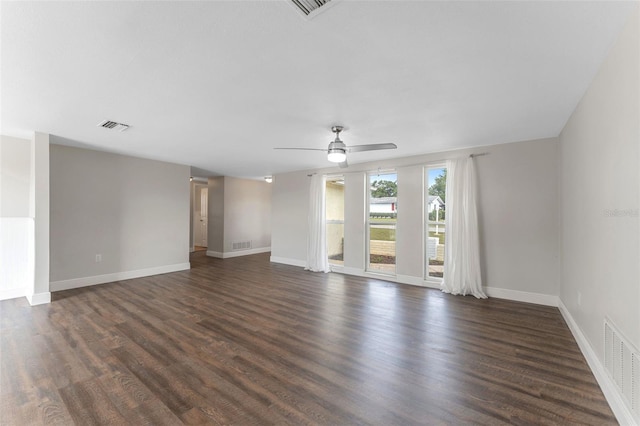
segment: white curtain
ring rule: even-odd
[[[446,203],[445,230],[445,246],[444,277],[441,288],[443,292],[459,295],[472,295],[478,298],[487,298],[482,289],[481,274],[479,252],[479,235],[476,200],[477,196],[475,167],[473,157],[460,159],[447,161]]]
[[[325,176],[317,175],[311,175],[308,222],[307,259],[305,269],[315,272],[330,272],[326,244],[326,225],[325,202],[326,180]]]

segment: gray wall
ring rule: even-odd
[[[225,177],[208,178],[208,186],[209,190],[208,201],[209,205],[208,210],[208,251],[222,253],[224,249],[225,209]]]
[[[30,198],[31,150],[31,141],[5,136],[0,136],[0,217],[30,217]]]
[[[225,229],[224,233],[225,251],[230,251],[232,242],[252,241],[252,249],[267,248],[271,247],[271,184],[261,181],[225,177],[224,205],[225,209]]]
[[[251,241],[251,250],[269,249],[271,245],[271,184],[262,181],[225,177],[209,178],[209,246],[207,251],[212,255],[221,256],[232,252],[232,243]]]
[[[398,214],[397,249],[397,274],[401,282],[422,283],[424,271],[422,207],[423,193],[423,165],[480,152],[490,153],[476,159],[480,195],[479,202],[483,274],[484,285],[494,288],[553,296],[558,296],[558,235],[559,234],[557,172],[558,139],[549,139],[489,146],[481,149],[453,151],[373,163],[351,165],[345,172],[345,272],[363,273],[365,265],[365,240],[364,215],[367,196],[365,172],[395,167],[398,172],[398,203],[401,207]],[[277,175],[274,180],[273,199],[272,260],[285,263],[304,265],[306,253],[306,229],[309,189],[308,171]],[[341,173],[339,169],[321,169],[317,173]]]
[[[189,198],[189,167],[185,166],[95,151],[52,144],[50,153],[51,217],[51,265],[50,278],[52,282],[170,266],[189,264],[189,219],[190,215]],[[102,261],[97,263],[95,259],[96,254],[102,254]]]
[[[307,247],[306,243],[309,188],[309,179],[306,172],[296,172],[274,176],[272,186],[271,214],[272,220],[271,253],[272,260],[282,261],[286,263],[297,263],[304,266]],[[349,187],[345,183],[345,218],[349,213]],[[346,234],[349,229],[345,225],[345,251],[349,240]]]
[[[640,111],[640,33],[639,28],[640,12],[636,11],[616,42],[591,85],[560,135],[561,159],[560,172],[561,176],[562,262],[560,298],[602,362],[604,361],[603,342],[603,320],[608,316],[633,345],[640,348],[640,274],[639,227]]]

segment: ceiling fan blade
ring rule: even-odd
[[[305,150],[316,151],[320,151],[327,152],[327,149],[309,148],[273,148],[276,150]]]
[[[397,145],[393,143],[382,143],[380,144],[370,144],[362,145],[348,146],[347,148],[349,152],[374,151],[374,150],[396,149]]]
[[[348,166],[347,160],[344,161],[340,163],[338,163],[339,168],[347,168]]]

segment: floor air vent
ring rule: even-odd
[[[605,360],[605,368],[615,383],[619,392],[635,417],[637,421],[640,421],[640,351],[628,342],[617,329],[609,320],[605,319],[604,328]]]
[[[244,250],[251,249],[251,241],[244,241],[242,242],[233,242],[232,245],[232,250],[236,251],[237,250]]]
[[[289,0],[294,6],[306,16],[308,17],[313,14],[313,12],[319,9],[332,0]]]

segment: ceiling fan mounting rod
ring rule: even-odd
[[[335,125],[337,126],[332,126],[331,131],[332,129],[332,132],[336,133],[336,141],[340,140],[339,139],[339,135],[341,131],[342,132],[344,128],[343,126],[339,126]]]

